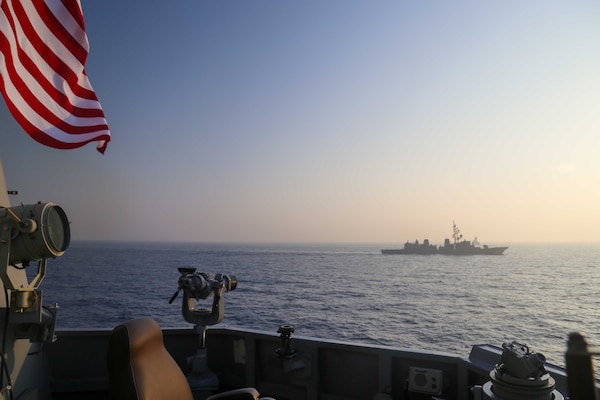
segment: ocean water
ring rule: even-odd
[[[225,294],[225,318],[220,326],[249,328],[275,332],[281,324],[294,324],[297,335],[447,352],[467,356],[472,345],[487,343],[499,346],[504,342],[516,340],[545,355],[549,362],[564,366],[564,353],[568,333],[574,330],[584,331],[593,346],[600,344],[600,244],[536,245],[511,245],[503,256],[382,255],[379,249],[390,245],[333,245],[141,243],[74,242],[62,257],[48,261],[48,272],[41,286],[45,304],[59,303],[57,328],[110,328],[127,319],[139,316],[152,316],[164,327],[188,327],[181,315],[181,295],[172,305],[167,302],[177,289],[178,267],[195,267],[200,272],[234,274],[239,282],[236,289]]]

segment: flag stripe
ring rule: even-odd
[[[86,75],[84,66],[88,53],[88,43],[79,0],[3,0],[0,6],[0,89],[11,113],[27,133],[37,141],[49,146],[63,149],[79,147],[93,141],[98,141],[98,150],[103,152],[110,137],[110,132],[101,106]]]
[[[74,119],[72,117],[96,117],[103,118],[103,114],[101,110],[97,109],[89,109],[72,106],[67,96],[51,89],[54,87],[46,80],[42,80],[43,87],[39,85],[37,79],[30,75],[31,69],[24,67],[19,73],[15,68],[16,63],[11,53],[4,53],[7,76],[11,77],[5,90],[16,104],[21,104],[21,100],[26,102],[39,114],[48,116],[49,110],[44,105],[55,105],[55,110],[57,117],[66,120]],[[7,45],[5,36],[0,35],[0,48]],[[84,119],[78,123],[74,121],[70,122],[76,125],[87,125],[88,121]],[[25,54],[21,59],[25,60],[30,60]],[[29,85],[26,84],[23,78],[28,79]],[[35,64],[30,67],[35,68]],[[17,102],[17,98],[22,99]]]
[[[50,29],[39,16],[36,9],[27,2],[23,4],[18,1],[14,1],[14,11],[17,16],[19,24],[16,26],[19,30],[19,34],[27,38],[27,42],[31,47],[25,47],[21,45],[28,54],[32,54],[41,58],[56,74],[60,75],[71,88],[76,95],[85,98],[96,100],[96,96],[83,71],[83,64],[72,55],[71,48],[65,46],[54,36],[55,32]]]
[[[87,40],[83,45],[71,39],[81,36],[85,37],[85,33],[79,24],[77,24],[69,10],[63,7],[54,9],[54,12],[60,13],[61,17],[60,22],[46,4],[42,2],[34,2],[33,5],[46,26],[51,27],[50,29],[58,40],[71,52],[81,65],[85,64],[89,50]],[[62,2],[58,4],[62,7]],[[68,26],[72,27],[69,30]]]
[[[62,149],[72,149],[80,147],[91,142],[98,141],[98,151],[104,153],[107,143],[110,139],[110,135],[107,129],[105,135],[99,135],[97,131],[87,136],[81,135],[77,136],[77,141],[73,142],[73,135],[65,135],[64,132],[59,131],[53,132],[54,136],[43,133],[42,131],[38,129],[25,118],[23,117],[18,108],[14,107],[13,103],[7,102],[7,106],[15,118],[26,132],[32,132],[31,137],[40,143],[50,147]],[[4,85],[0,76],[0,85]]]

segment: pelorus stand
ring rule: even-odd
[[[202,399],[211,394],[219,387],[218,377],[207,367],[206,328],[219,323],[224,319],[224,293],[233,290],[237,287],[237,280],[234,276],[219,274],[214,275],[205,273],[198,273],[195,268],[177,268],[181,275],[178,280],[178,289],[171,298],[169,303],[173,302],[181,290],[183,290],[182,313],[185,320],[194,325],[194,329],[199,335],[199,343],[196,353],[187,359],[190,370],[187,376],[188,381],[196,399]],[[206,299],[211,296],[213,297],[211,308],[197,307],[197,302]]]

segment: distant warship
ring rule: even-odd
[[[476,238],[473,242],[466,240],[462,240],[462,234],[453,220],[453,242],[446,238],[443,246],[431,245],[427,238],[420,244],[418,240],[413,243],[406,242],[403,249],[382,249],[381,252],[386,255],[395,254],[420,254],[427,255],[431,254],[454,255],[501,255],[509,247],[489,247],[486,245],[480,248]]]

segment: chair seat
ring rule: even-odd
[[[129,320],[114,328],[110,337],[107,358],[109,382],[109,400],[167,400],[172,399],[193,400],[193,395],[186,378],[178,365],[164,346],[162,330],[156,321],[151,318],[145,317]]]

